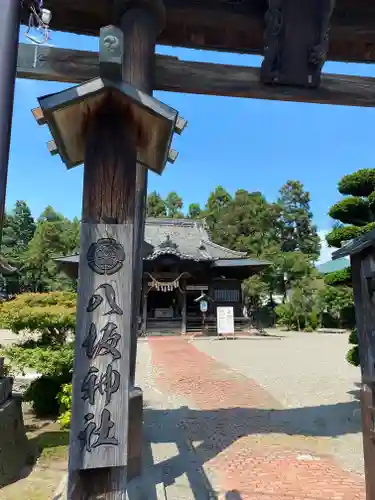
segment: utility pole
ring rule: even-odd
[[[0,11],[0,119],[0,245],[1,247],[2,233],[4,220],[6,191],[11,133],[13,108],[17,61],[18,44],[20,13],[20,0],[2,0]]]

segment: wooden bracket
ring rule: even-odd
[[[59,153],[58,148],[55,141],[53,140],[51,140],[47,142],[47,146],[49,153],[50,151],[51,156],[54,156],[58,154]]]
[[[172,149],[170,149],[168,155],[168,162],[174,164],[177,159],[179,153],[176,151]]]
[[[320,86],[321,71],[326,59],[328,47],[328,36],[331,16],[335,5],[335,0],[268,0],[269,6],[266,16],[265,41],[265,52],[264,59],[261,69],[261,82],[267,84],[274,83],[288,85],[310,87],[314,88]]]
[[[178,116],[176,122],[175,127],[175,131],[178,135],[182,135],[181,134],[186,127],[188,122],[183,118],[180,116]]]

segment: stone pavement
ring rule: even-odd
[[[343,470],[333,459],[324,439],[306,433],[305,412],[301,409],[300,428],[296,427],[296,415],[291,426],[289,411],[273,396],[254,381],[201,352],[185,338],[164,338],[141,339],[138,345],[137,384],[143,388],[145,401],[144,420],[144,475],[129,485],[128,500],[365,500],[364,480],[361,475]],[[65,482],[53,500],[64,500]]]
[[[145,372],[147,352],[150,347],[152,356],[148,386],[144,384],[146,399],[151,394],[158,394],[160,409],[154,406],[145,411],[146,426],[154,427],[155,433],[150,437],[163,452],[169,447],[168,458],[156,457],[156,468],[159,472],[161,481],[165,483],[167,499],[190,499],[203,500],[210,498],[245,500],[344,500],[365,499],[363,476],[342,469],[329,454],[325,441],[316,436],[309,436],[304,426],[302,409],[301,414],[301,429],[291,428],[288,421],[288,411],[272,396],[254,381],[236,372],[196,349],[193,344],[182,338],[150,338],[147,343],[140,344],[139,359],[143,361],[139,373]],[[157,422],[168,429],[159,429]]]

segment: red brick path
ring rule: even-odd
[[[319,455],[311,451],[304,436],[293,434],[287,421],[274,419],[273,415],[283,413],[282,405],[253,380],[248,379],[199,351],[183,338],[150,338],[149,342],[152,352],[153,362],[159,371],[158,384],[161,390],[183,396],[200,411],[191,410],[182,423],[191,441],[201,443],[195,446],[198,456],[218,479],[221,491],[236,491],[241,495],[232,497],[244,500],[344,500],[365,499],[363,477],[342,470],[331,457]]]

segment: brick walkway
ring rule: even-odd
[[[152,352],[153,362],[158,372],[158,386],[161,391],[174,393],[184,397],[197,409],[189,411],[182,424],[189,439],[194,444],[197,456],[208,472],[216,477],[215,489],[221,492],[226,500],[309,500],[319,499],[334,500],[365,499],[364,481],[361,476],[342,470],[330,456],[318,451],[320,438],[296,434],[288,428],[287,412],[279,402],[253,380],[248,379],[199,351],[183,338],[150,338],[149,342]],[[279,417],[285,414],[285,420]]]

